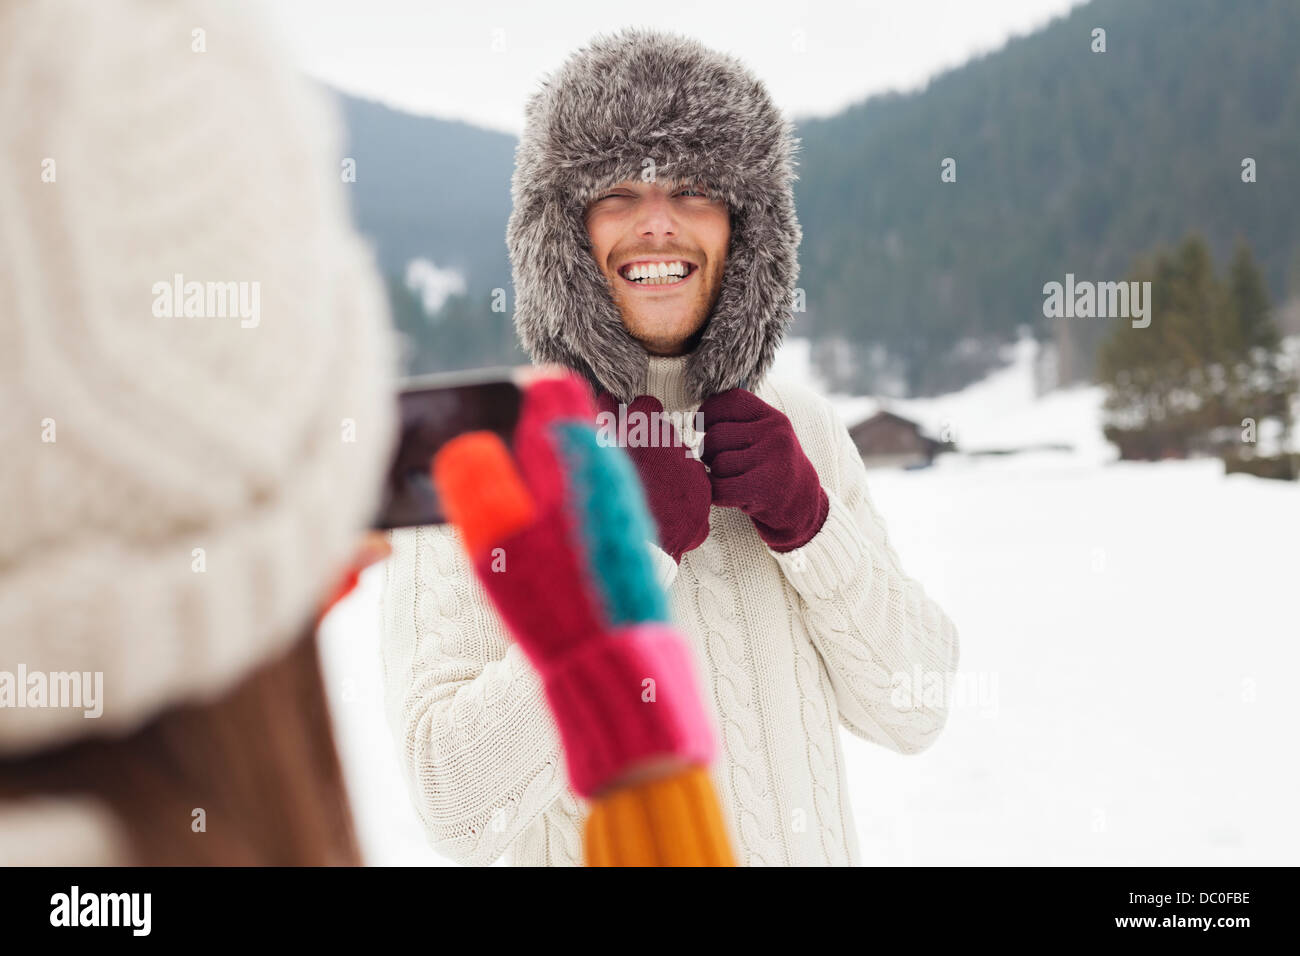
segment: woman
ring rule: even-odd
[[[228,4],[20,2],[0,4],[0,118],[0,427],[5,465],[0,472],[0,693],[9,674],[12,699],[0,707],[0,863],[358,863],[359,857],[321,683],[313,624],[372,517],[393,440],[393,357],[382,288],[345,211],[333,116],[256,22]],[[67,686],[73,673],[102,683],[102,715],[42,698],[39,687]]]

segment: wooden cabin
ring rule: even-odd
[[[889,411],[880,410],[848,430],[867,467],[895,467],[908,468],[923,467],[931,464],[935,456],[942,451],[951,449],[951,445],[923,435],[919,424]]]

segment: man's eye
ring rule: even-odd
[[[690,188],[686,188],[679,191],[679,194],[688,193],[692,193],[707,198],[707,194],[703,189]]]

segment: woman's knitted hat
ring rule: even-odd
[[[644,389],[648,354],[626,330],[605,277],[592,256],[584,218],[586,205],[614,183],[640,178],[651,162],[657,179],[700,181],[728,202],[732,215],[731,241],[719,299],[686,369],[687,386],[698,400],[730,388],[756,384],[769,366],[791,320],[801,231],[795,215],[793,187],[797,138],[760,81],[737,60],[686,37],[631,27],[582,47],[529,100],[513,180],[513,208],[507,235],[516,295],[515,321],[521,340],[536,361],[563,363],[624,402]]]
[[[169,704],[218,694],[301,635],[371,519],[394,438],[393,361],[384,297],[368,251],[348,225],[332,112],[241,10],[226,3],[13,1],[0,7],[0,455],[0,754],[26,751],[85,734],[127,732]]]

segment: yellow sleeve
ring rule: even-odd
[[[593,801],[584,832],[584,850],[587,866],[736,866],[715,791],[705,768],[696,766],[665,777],[616,790]]]

